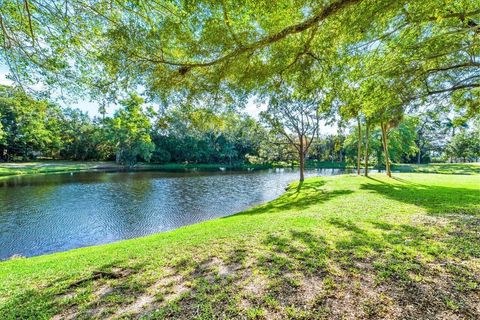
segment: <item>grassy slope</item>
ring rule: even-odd
[[[414,172],[429,173],[452,174],[480,174],[480,163],[434,163],[430,164],[419,164],[421,165],[413,164],[395,164],[392,166],[392,170],[397,170],[403,172]]]
[[[279,199],[231,217],[209,221],[165,233],[117,243],[27,259],[18,259],[0,263],[0,319],[59,316],[78,316],[82,318],[137,315],[159,318],[169,317],[210,319],[214,317],[239,318],[295,318],[441,318],[463,317],[472,319],[480,316],[480,176],[440,175],[407,173],[390,180],[379,174],[370,177],[343,176],[308,179],[299,190],[295,185]]]

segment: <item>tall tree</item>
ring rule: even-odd
[[[361,169],[362,141],[362,99],[361,94],[356,85],[350,83],[348,77],[343,79],[342,80],[339,86],[336,90],[339,106],[339,112],[343,120],[347,121],[355,119],[357,126],[357,159],[356,163],[357,171],[357,175],[361,175]]]
[[[125,164],[131,166],[137,162],[139,158],[148,162],[154,149],[150,134],[151,126],[150,119],[142,108],[144,100],[135,94],[131,94],[129,98],[121,101],[122,108],[115,112],[114,116],[110,121],[109,125],[112,138],[116,151],[116,163]]]
[[[53,131],[53,123],[57,107],[45,100],[37,100],[19,90],[12,87],[4,86],[0,86],[0,112],[1,116],[0,120],[4,133],[4,138],[2,144],[0,144],[0,156],[6,160],[11,160],[13,157],[18,156],[25,160],[30,158],[37,153],[41,154],[52,150],[52,144],[58,141],[58,132]]]
[[[287,143],[294,147],[298,151],[298,156],[300,175],[300,181],[304,182],[305,161],[306,157],[318,130],[319,106],[319,98],[316,92],[296,92],[291,88],[283,86],[271,94],[266,111],[261,113],[262,118],[274,131],[279,133],[285,138]]]

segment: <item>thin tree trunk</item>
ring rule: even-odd
[[[320,140],[319,137],[320,132],[319,123],[318,110],[317,110],[316,127],[317,125],[316,134],[316,152],[317,159],[320,163],[321,159]]]
[[[305,160],[303,152],[300,152],[300,182],[303,182],[304,180],[304,174],[305,162],[304,162]]]
[[[420,147],[417,155],[417,164],[421,164],[421,150]]]
[[[452,139],[455,135],[455,126],[453,126],[452,129],[452,135],[451,137]],[[454,163],[453,155],[451,156],[450,157],[450,163]]]
[[[304,143],[303,136],[301,136],[300,139],[299,161],[300,175],[300,182],[303,182],[304,180],[304,172],[305,160]]]
[[[358,134],[357,153],[357,174],[360,175],[361,173],[360,162],[361,164],[361,124],[360,117],[357,117],[358,129]]]
[[[382,123],[381,122],[382,138],[383,146],[385,158],[386,170],[386,174],[390,177],[391,177],[390,162],[388,148],[387,126],[387,124],[383,123]]]
[[[116,164],[121,164],[121,152],[122,151],[118,150],[116,152],[116,161],[115,159]]]
[[[369,125],[368,121],[366,121],[365,134],[366,139],[365,148],[365,177],[368,177],[368,173],[369,167],[368,168],[369,150]]]

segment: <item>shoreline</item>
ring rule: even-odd
[[[164,172],[173,171],[203,171],[207,172],[212,171],[232,171],[236,170],[243,171],[262,170],[276,168],[299,168],[295,166],[283,164],[224,164],[220,163],[208,164],[187,164],[169,163],[165,164],[143,163],[139,163],[131,167],[123,165],[119,165],[113,162],[108,162],[104,161],[94,162],[58,161],[36,161],[32,162],[20,162],[0,163],[0,178],[18,176],[38,174],[63,173],[74,172],[92,172],[111,171],[166,171]],[[306,169],[350,169],[350,167],[343,163],[319,162],[314,165],[307,166]]]
[[[122,315],[131,315],[131,306],[148,301],[148,307],[174,318],[183,315],[188,318],[194,317],[195,310],[212,307],[227,294],[235,301],[251,297],[251,288],[258,288],[258,297],[270,297],[269,292],[277,292],[276,297],[288,299],[303,296],[307,289],[321,294],[325,285],[335,296],[321,298],[334,300],[336,296],[348,296],[363,301],[372,296],[387,296],[392,307],[384,312],[393,312],[403,305],[403,297],[416,298],[404,283],[415,283],[430,287],[420,298],[432,302],[432,308],[449,311],[449,305],[439,298],[447,293],[467,303],[463,315],[475,301],[475,291],[461,291],[463,278],[454,278],[456,270],[449,267],[461,256],[465,270],[474,274],[478,244],[471,241],[476,233],[480,211],[478,187],[480,180],[478,175],[467,176],[411,173],[401,173],[393,180],[380,173],[369,178],[347,175],[307,178],[301,188],[294,182],[279,198],[226,217],[214,219],[147,236],[28,258],[11,259],[0,262],[0,318],[60,317],[71,314],[75,317]],[[355,287],[351,287],[352,279],[366,286],[374,279],[379,286],[368,287],[368,294],[355,294]],[[299,306],[311,315],[319,311],[310,308],[312,299],[299,299]],[[269,312],[273,309],[285,316],[289,311],[262,302],[259,306]],[[244,304],[233,304],[236,313],[245,314]],[[434,273],[441,283],[423,281]],[[144,310],[140,307],[134,314],[142,315]]]
[[[220,163],[208,164],[191,164],[169,163],[164,164],[144,163],[139,163],[131,167],[123,165],[119,165],[114,162],[104,161],[88,162],[90,161],[67,161],[45,160],[47,161],[16,162],[0,163],[0,179],[4,178],[29,175],[76,172],[130,171],[166,171],[164,172],[201,171],[209,172],[216,171],[248,171],[269,169],[276,168],[298,168],[297,164],[278,163],[264,164],[224,164]],[[464,174],[462,175],[480,174],[480,163],[444,163],[418,164],[392,164],[392,170],[409,173]],[[311,161],[306,164],[306,169],[355,169],[355,167],[346,163],[330,162],[321,162]],[[369,170],[382,170],[384,169],[372,166]]]
[[[292,180],[289,182],[284,184],[282,188],[282,192],[274,198],[264,201],[266,202],[255,203],[250,206],[224,216],[208,219],[198,222],[191,223],[179,226],[175,228],[153,233],[136,236],[129,238],[118,239],[110,242],[106,242],[76,247],[64,250],[58,251],[47,252],[39,254],[25,256],[21,254],[14,254],[8,257],[0,258],[0,263],[3,262],[16,259],[27,259],[60,253],[68,252],[74,250],[85,248],[107,245],[123,241],[133,240],[139,238],[146,237],[173,231],[186,227],[205,222],[217,219],[221,219],[231,217],[267,204],[281,197],[293,187],[298,184],[298,180]],[[91,171],[90,170],[76,171],[75,172],[123,172],[125,171],[114,167],[111,171],[106,168],[98,168]],[[143,168],[138,169],[128,170],[130,172],[169,172],[169,170]],[[349,171],[345,171],[337,174],[310,177],[307,179],[353,174]],[[231,168],[232,172],[247,174],[247,170],[235,171],[235,168]],[[58,174],[67,173],[69,172],[50,172],[42,174]],[[213,172],[211,170],[207,170],[202,172],[205,173],[212,172],[212,173],[222,173],[217,170]],[[333,170],[337,168],[321,168],[327,170],[331,169]],[[41,175],[42,173],[29,174],[32,175]],[[305,168],[307,171],[316,169]],[[255,170],[265,170],[262,167]],[[228,169],[227,172],[222,172],[225,173],[231,172]],[[26,174],[16,176],[26,176]],[[181,173],[183,171],[175,171]]]

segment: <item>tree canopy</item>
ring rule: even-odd
[[[194,93],[203,97],[207,95],[229,104],[229,97],[237,97],[257,89],[274,77],[287,74],[298,66],[308,62],[321,64],[330,59],[347,59],[355,69],[357,81],[380,72],[389,75],[403,74],[404,85],[417,83],[418,95],[460,90],[459,96],[467,100],[479,93],[464,90],[478,87],[478,35],[480,11],[475,0],[403,0],[399,1],[377,0],[279,1],[273,7],[270,1],[137,1],[127,0],[103,1],[76,0],[24,1],[7,0],[2,2],[0,13],[2,59],[9,64],[14,78],[19,81],[43,81],[52,87],[73,89],[86,88],[93,94],[114,97],[124,90],[141,88],[154,97],[168,98],[189,96]]]

